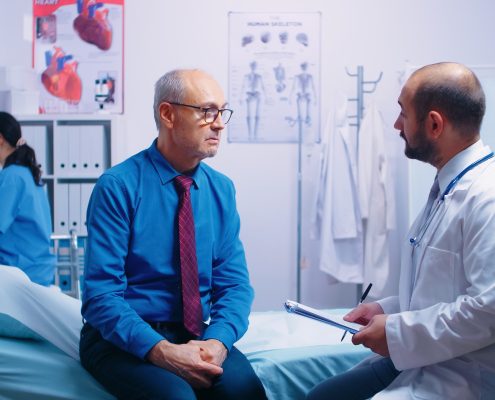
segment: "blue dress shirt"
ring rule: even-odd
[[[82,313],[87,322],[100,331],[103,337],[117,346],[141,358],[163,337],[146,322],[183,321],[182,309],[178,236],[176,217],[179,199],[173,180],[179,174],[156,149],[156,139],[151,147],[108,170],[98,180],[91,197],[88,209],[88,240],[86,252]],[[201,162],[192,175],[191,198],[194,217],[200,291],[204,321],[211,319],[202,339],[218,339],[229,349],[247,331],[248,319],[254,291],[250,285],[243,247],[239,238],[240,222],[235,203],[235,190],[231,180]]]
[[[36,185],[28,167],[17,165],[10,165],[0,171],[0,264],[15,266],[23,270],[33,282],[46,286],[54,283],[55,263],[55,257],[50,253],[51,215],[47,197],[43,187]]]

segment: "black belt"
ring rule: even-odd
[[[174,321],[170,322],[171,321],[161,322],[153,322],[147,321],[147,322],[152,328],[156,330],[173,329],[173,330],[180,329],[184,329],[183,323],[181,322]]]

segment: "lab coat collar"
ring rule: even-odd
[[[438,173],[438,178],[440,190],[440,193],[443,193],[451,181],[465,168],[489,153],[491,151],[489,147],[484,145],[481,139],[457,154],[444,165]]]

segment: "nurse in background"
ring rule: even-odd
[[[23,270],[33,282],[47,286],[54,282],[55,264],[55,258],[50,253],[51,214],[46,194],[42,186],[41,177],[41,171],[37,164],[34,150],[22,139],[20,124],[13,116],[5,112],[0,112],[0,165],[2,169],[0,173],[0,264],[17,267]]]

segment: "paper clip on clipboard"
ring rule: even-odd
[[[309,307],[303,305],[294,301],[288,300],[284,304],[287,312],[296,314],[319,321],[349,332],[349,333],[354,334],[360,331],[358,327],[355,328],[349,325],[358,325],[351,323],[345,324],[337,322],[322,315],[318,313],[318,311]]]

